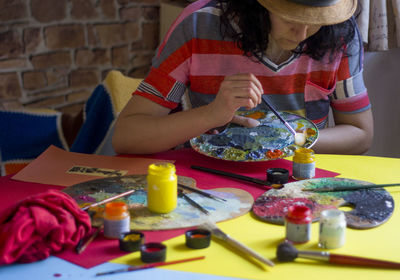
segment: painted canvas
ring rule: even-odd
[[[361,229],[372,228],[380,225],[388,220],[391,216],[394,210],[394,201],[390,193],[383,189],[362,189],[354,191],[318,192],[312,192],[302,191],[303,188],[320,188],[328,186],[336,186],[349,187],[357,185],[370,185],[370,182],[341,178],[318,178],[289,183],[284,185],[283,189],[272,189],[266,192],[257,198],[253,206],[252,211],[257,217],[267,222],[277,224],[284,224],[284,220],[289,206],[294,205],[304,205],[312,209],[313,221],[318,221],[321,212],[326,209],[334,209],[343,206],[349,206],[352,210],[344,212],[346,217],[347,226],[352,228]]]
[[[237,111],[238,115],[244,116],[256,119],[260,122],[259,126],[251,128],[244,127],[234,124],[230,124],[221,132],[217,134],[203,134],[197,137],[193,138],[190,142],[193,149],[202,154],[215,158],[233,161],[264,161],[287,157],[293,155],[294,151],[300,147],[294,143],[294,137],[280,120],[270,111],[256,111]],[[304,117],[286,112],[279,112],[286,121],[295,129],[297,133],[303,133],[306,139],[305,143],[302,147],[311,148],[317,140],[318,136],[318,129],[314,123]]]
[[[150,212],[147,208],[147,191],[146,175],[127,175],[129,176],[108,177],[108,178],[92,180],[74,185],[63,190],[65,192],[75,199],[80,206],[83,207],[130,190],[135,190],[134,194],[118,199],[128,204],[131,218],[131,229],[138,230],[158,230],[173,229],[197,226],[208,220],[215,222],[223,221],[240,216],[250,211],[254,201],[253,197],[247,192],[241,189],[229,188],[218,188],[204,191],[227,200],[225,201],[214,200],[193,192],[186,192],[189,197],[208,211],[209,215],[202,212],[188,203],[185,199],[178,197],[178,204],[175,210],[166,214],[158,214]],[[96,211],[92,222],[95,224],[101,223],[104,209],[104,204],[97,207],[90,208],[91,211]],[[182,176],[178,176],[178,183],[194,187],[195,183],[194,179]]]

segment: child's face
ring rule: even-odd
[[[314,34],[320,29],[322,25],[309,25],[292,22],[286,20],[282,18],[278,15],[270,12],[271,32],[270,34],[277,44],[283,49],[288,50],[292,50],[296,48],[300,43]]]

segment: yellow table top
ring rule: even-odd
[[[185,263],[163,268],[175,270],[249,279],[322,279],[351,279],[351,277],[363,277],[360,279],[376,279],[384,274],[385,279],[399,279],[400,271],[397,270],[341,266],[298,258],[295,262],[285,263],[279,263],[275,258],[276,246],[284,240],[285,230],[284,226],[270,224],[253,218],[251,212],[241,217],[226,222],[218,223],[218,227],[235,239],[275,262],[275,267],[268,267],[256,261],[251,262],[241,254],[215,239],[209,248],[196,250],[190,249],[185,246],[185,239],[183,235],[164,242],[168,248],[167,261],[204,255],[206,260]],[[346,229],[346,244],[341,248],[329,251],[336,254],[345,254],[400,262],[400,212],[396,209],[400,201],[400,187],[387,188],[395,200],[395,209],[391,218],[384,224],[376,228],[363,230],[351,229]],[[400,182],[400,158],[370,157],[366,156],[324,155],[316,155],[316,167],[340,173],[338,177],[362,180],[378,184]],[[300,250],[318,250],[318,223],[313,223],[312,227],[311,240],[307,243],[296,247]],[[114,260],[111,262],[126,264],[134,264],[140,254],[136,252]]]

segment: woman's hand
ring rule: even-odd
[[[218,126],[222,126],[232,121],[239,124],[247,126],[256,126],[257,124],[250,120],[243,120],[248,118],[241,118],[235,115],[235,113],[241,106],[249,110],[252,109],[261,103],[263,91],[260,81],[253,74],[247,73],[245,74],[237,74],[225,77],[224,81],[222,82],[218,93],[214,101],[207,105],[208,107],[207,113],[211,123],[216,122]]]

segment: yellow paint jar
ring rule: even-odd
[[[295,151],[293,158],[293,177],[298,180],[309,179],[315,177],[315,159],[314,152],[312,149],[304,148],[300,148]]]
[[[168,213],[172,211],[176,208],[177,204],[177,181],[176,170],[174,164],[170,163],[155,163],[148,166],[147,183],[147,205],[149,210],[156,213]]]

